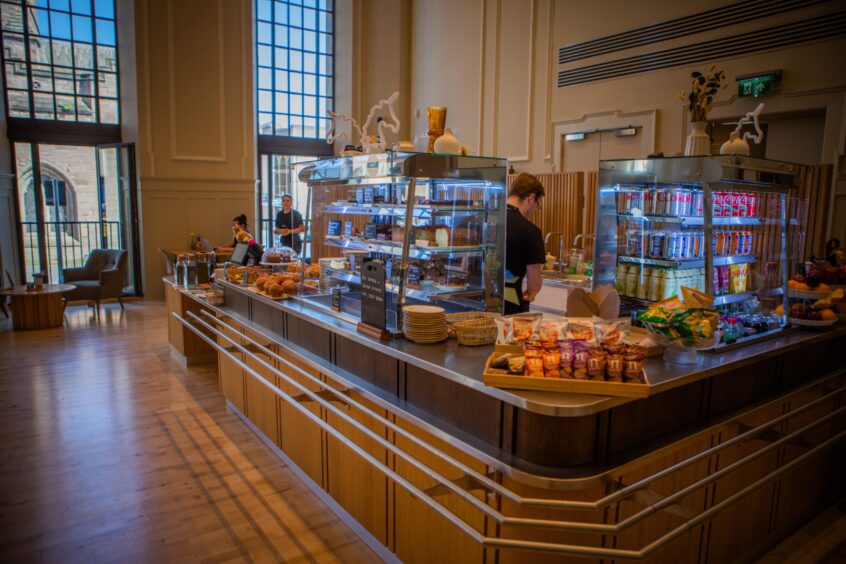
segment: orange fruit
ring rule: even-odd
[[[825,321],[835,320],[837,319],[837,315],[833,310],[829,309],[820,310],[821,319]]]
[[[815,291],[823,292],[827,292],[831,291],[831,287],[824,283],[820,283],[814,290]]]
[[[788,288],[792,289],[796,289],[798,287],[797,286],[801,283],[796,280],[791,279],[791,280],[788,281]]]
[[[783,305],[779,305],[774,311],[774,314],[778,316],[784,315],[783,314],[784,310]]]
[[[802,291],[810,291],[811,289],[807,284],[803,283],[798,283],[794,288],[794,289]]]

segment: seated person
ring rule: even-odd
[[[247,232],[247,217],[244,213],[233,218],[232,223],[233,241],[229,244],[215,247],[214,251],[223,251],[232,250],[238,242],[238,233],[243,232]],[[251,237],[247,237],[248,241]]]

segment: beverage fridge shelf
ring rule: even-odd
[[[625,263],[646,265],[649,266],[661,266],[671,268],[705,268],[705,259],[686,259],[682,260],[668,259],[663,259],[644,257],[619,256],[619,261]],[[757,262],[755,255],[733,255],[727,256],[714,257],[713,262],[713,266],[719,266],[735,264],[749,264]]]

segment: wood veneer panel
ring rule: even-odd
[[[335,335],[335,364],[341,368],[392,394],[398,394],[398,378],[399,360],[362,345],[344,337]]]

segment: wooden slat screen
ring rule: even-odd
[[[800,261],[812,256],[823,257],[826,239],[829,210],[831,199],[833,167],[827,164],[825,165],[808,166],[800,168],[798,196],[791,202],[789,210],[791,218],[797,218],[797,226],[791,226],[789,233],[793,246],[792,261]]]

